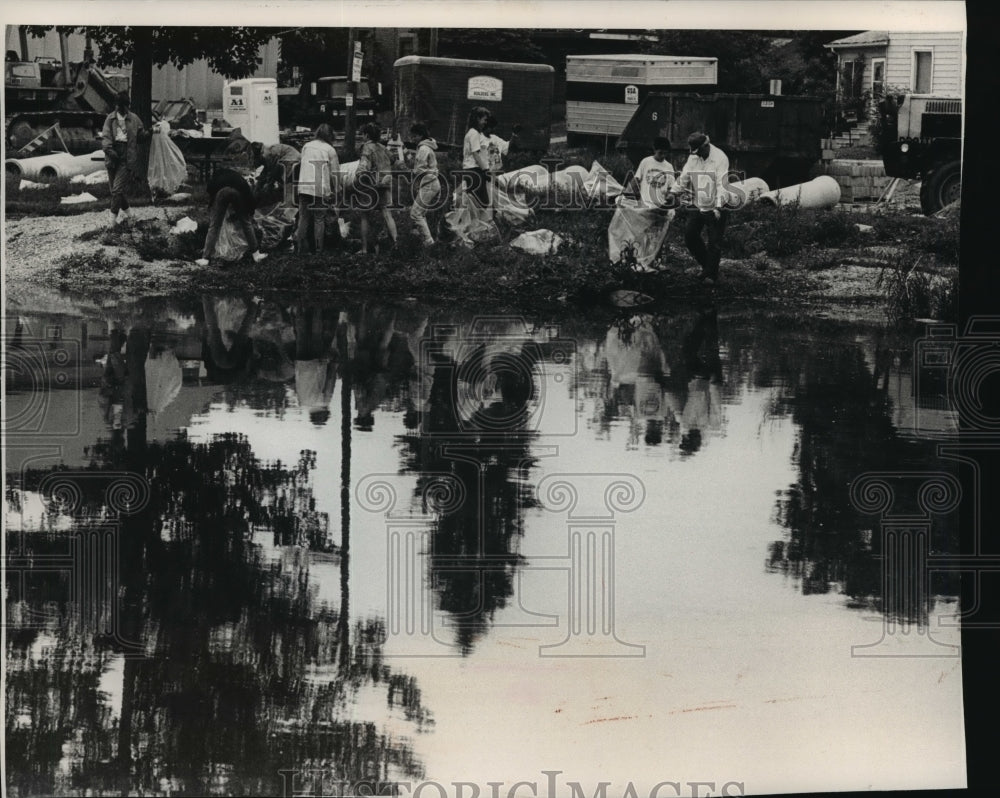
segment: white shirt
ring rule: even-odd
[[[639,184],[640,196],[644,204],[660,206],[664,204],[667,191],[674,182],[675,172],[669,160],[658,161],[652,154],[641,161],[635,173],[635,180]]]
[[[488,139],[479,131],[471,127],[465,136],[463,144],[463,158],[462,169],[481,168],[482,164],[475,157],[475,152],[481,152],[484,161],[488,161],[487,151]]]
[[[116,113],[115,118],[114,133],[116,142],[127,142],[126,116]]]
[[[693,204],[701,210],[712,210],[721,208],[726,205],[729,196],[728,187],[729,159],[720,149],[709,143],[709,153],[705,159],[694,153],[690,154],[673,188],[674,192],[689,188],[693,193]]]
[[[339,161],[336,151],[333,146],[317,138],[308,142],[302,147],[299,178],[297,185],[299,193],[315,197],[325,198],[331,196],[331,176],[339,174]]]

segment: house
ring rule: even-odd
[[[856,114],[855,119],[864,119],[874,103],[886,92],[951,97],[961,97],[963,93],[964,32],[900,31],[866,31],[830,42],[824,46],[836,53],[838,59],[837,88],[838,102],[847,114]]]

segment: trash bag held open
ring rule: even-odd
[[[154,127],[154,134],[151,139],[149,162],[147,177],[150,189],[154,191],[158,190],[168,194],[173,194],[187,177],[187,169],[185,160],[180,150],[168,136],[169,124],[163,123],[157,123]]]
[[[218,259],[225,261],[237,261],[243,257],[249,249],[249,245],[239,223],[231,212],[226,217],[221,224],[213,256]]]

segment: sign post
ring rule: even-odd
[[[346,108],[344,154],[345,159],[352,160],[355,154],[356,134],[356,110],[354,104],[354,98],[357,82],[360,78],[360,71],[363,54],[361,50],[361,42],[355,39],[355,29],[350,27],[349,32],[348,63],[347,67],[348,77],[345,98]]]

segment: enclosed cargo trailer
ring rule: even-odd
[[[566,108],[567,142],[570,146],[599,141],[611,148],[639,106],[650,93],[661,91],[686,92],[708,92],[717,84],[717,58],[711,57],[629,54],[566,56]]]
[[[469,114],[474,106],[484,106],[498,119],[497,136],[510,140],[514,126],[519,124],[518,143],[523,149],[544,152],[549,148],[554,71],[550,65],[499,62],[415,56],[406,56],[394,62],[394,105],[396,133],[406,139],[412,124],[419,121],[428,125],[431,135],[446,146],[461,147]]]
[[[654,137],[666,137],[671,143],[671,161],[678,169],[683,166],[688,154],[686,139],[692,131],[706,132],[713,143],[728,155],[731,169],[744,172],[746,177],[761,177],[773,188],[802,182],[821,156],[821,141],[826,135],[823,101],[812,97],[754,94],[729,94],[655,93],[647,96],[627,125],[618,142],[618,149],[625,152],[635,165],[651,151]]]

